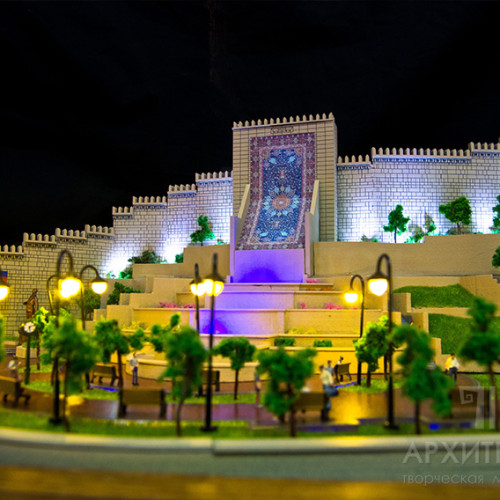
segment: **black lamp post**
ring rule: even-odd
[[[56,267],[56,274],[47,280],[47,288],[51,310],[53,310],[50,288],[50,280],[56,277],[58,290],[55,296],[55,313],[56,329],[59,325],[59,317],[61,297],[66,298],[76,295],[81,288],[81,281],[74,276],[73,267],[73,258],[71,254],[68,250],[62,250],[58,257]],[[53,424],[58,425],[64,421],[60,416],[60,403],[59,405],[60,393],[59,366],[59,359],[56,355],[53,368],[54,374],[54,388],[53,415],[50,421]],[[68,260],[69,268],[67,272],[63,277],[61,273],[61,267],[65,256]]]
[[[392,273],[390,257],[386,254],[383,254],[378,258],[376,272],[369,278],[368,283],[370,291],[376,295],[381,296],[387,291],[388,301],[388,336],[390,340],[392,330]],[[396,429],[399,427],[395,424],[394,415],[394,397],[393,374],[393,343],[389,341],[387,354],[388,362],[388,370],[387,405],[387,417],[385,426],[390,429]],[[381,265],[384,260],[386,263],[387,273],[381,272]]]
[[[194,272],[194,278],[190,284],[190,289],[195,297],[196,315],[196,324],[198,335],[200,332],[199,304],[199,297],[205,295],[205,288],[204,283],[200,276],[198,263],[195,263]]]
[[[361,308],[360,317],[360,330],[359,339],[363,336],[364,317],[365,299],[365,284],[364,280],[360,274],[356,274],[351,277],[349,291],[345,295],[345,300],[350,303],[355,303],[358,299],[358,294],[354,290],[353,286],[355,279],[359,279],[361,286],[361,299],[360,310]],[[358,360],[357,379],[357,385],[361,385],[361,373],[362,363]]]
[[[96,276],[90,283],[90,286],[93,291],[99,295],[101,295],[106,291],[107,287],[107,282],[101,278],[96,268],[92,265],[86,265],[81,269],[80,274],[80,280],[82,284],[80,288],[80,302],[81,314],[82,328],[85,332],[85,320],[84,299],[83,273],[88,269],[93,270]]]
[[[208,368],[206,400],[205,425],[200,429],[205,432],[212,432],[218,428],[212,425],[211,421],[212,417],[212,356],[214,327],[214,314],[215,296],[219,295],[222,291],[224,286],[224,279],[217,273],[217,256],[216,252],[213,256],[213,264],[212,273],[206,277],[204,281],[205,293],[211,296],[211,312],[209,338],[208,363]]]

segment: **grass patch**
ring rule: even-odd
[[[116,420],[106,420],[76,417],[70,417],[70,434],[85,435],[97,435],[114,437],[157,438],[167,438],[176,437],[175,422],[171,421],[149,421],[120,419]],[[288,425],[283,426],[251,427],[246,421],[235,421],[220,421],[214,422],[217,426],[217,431],[208,434],[200,430],[204,422],[198,421],[182,422],[182,432],[184,437],[203,437],[209,439],[289,438]],[[0,427],[14,428],[24,430],[39,431],[61,433],[66,432],[63,425],[55,426],[49,423],[49,416],[40,414],[0,408]],[[346,432],[336,432],[327,428],[323,431],[317,432],[298,429],[297,436],[302,438],[367,436],[414,435],[415,429],[413,424],[401,424],[398,431],[387,429],[382,425],[362,425]],[[485,433],[483,429],[445,429],[437,431],[430,431],[424,425],[421,433],[425,435]]]
[[[475,297],[475,296],[460,285],[452,285],[440,287],[412,286],[403,287],[395,290],[394,293],[411,293],[411,299],[412,307],[420,308],[425,307],[470,307]]]
[[[461,344],[470,332],[471,322],[471,318],[463,318],[440,314],[429,314],[429,332],[432,337],[440,338],[442,343],[442,353],[448,353],[457,352]]]
[[[387,390],[388,382],[381,378],[372,378],[370,388],[366,387],[366,378],[363,378],[361,386],[355,385],[351,385],[339,388],[339,390],[352,392],[366,394],[375,394],[383,392]],[[399,388],[402,384],[402,378],[394,378],[393,381],[394,388]]]

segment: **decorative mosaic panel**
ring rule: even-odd
[[[305,232],[304,224],[305,214],[310,208],[315,176],[315,133],[301,133],[297,134],[256,137],[250,139],[250,155],[251,159],[250,170],[250,204],[237,250],[291,249],[304,248]]]

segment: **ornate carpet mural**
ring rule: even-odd
[[[288,135],[258,137],[250,139],[250,151],[251,159],[250,172],[251,180],[249,209],[237,250],[286,249],[303,248],[305,239],[304,216],[310,207],[315,175],[315,139],[314,132]]]

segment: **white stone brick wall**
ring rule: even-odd
[[[439,205],[449,202],[461,196],[469,198],[473,212],[470,230],[474,232],[489,232],[493,216],[492,207],[497,203],[496,198],[500,193],[500,145],[470,145],[467,151],[420,150],[392,151],[372,150],[372,157],[339,159],[337,168],[339,240],[359,241],[363,235],[377,238],[381,241],[393,242],[393,235],[383,232],[383,226],[387,224],[389,212],[399,203],[403,206],[405,215],[411,218],[411,223],[424,227],[426,213],[432,217],[437,227],[437,232],[443,234],[453,226],[439,211]],[[405,241],[409,234],[399,237],[399,241]]]
[[[0,265],[3,271],[8,271],[8,282],[11,287],[11,292],[6,300],[0,303],[0,313],[6,319],[7,333],[12,334],[17,332],[20,324],[26,321],[26,309],[23,303],[30,297],[33,287],[38,289],[39,305],[49,309],[49,301],[47,291],[47,280],[55,274],[58,256],[61,251],[65,249],[70,251],[73,257],[74,265],[74,272],[78,274],[85,265],[90,264],[95,266],[103,276],[111,253],[114,236],[110,228],[102,228],[93,230],[88,226],[89,231],[72,231],[62,230],[56,230],[56,235],[24,235],[23,244],[15,248],[0,247]],[[90,270],[85,272],[83,277],[85,285],[96,276]],[[65,257],[62,262],[61,270],[63,274],[68,271],[69,260]],[[54,287],[54,280],[50,280],[49,286]]]

